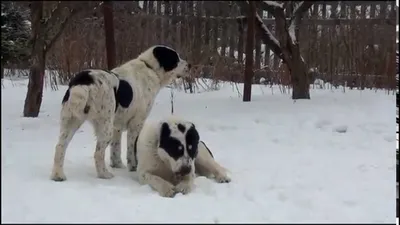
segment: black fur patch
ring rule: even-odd
[[[165,150],[169,156],[176,160],[183,156],[184,154],[184,147],[180,141],[175,138],[170,136],[171,135],[171,131],[168,124],[167,123],[163,123],[161,128],[160,139],[159,147]],[[179,147],[180,148],[182,149],[180,151]]]
[[[212,158],[214,158],[213,154],[212,153],[206,144],[202,141],[200,141],[205,147],[208,151]]]
[[[124,80],[120,80],[118,89],[116,92],[116,100],[117,104],[118,104],[125,108],[128,108],[131,103],[133,99],[133,92],[132,88],[128,82]]]
[[[138,164],[137,151],[137,144],[139,136],[140,135],[138,135],[135,140],[134,145],[134,155],[136,162],[136,166]]]
[[[180,60],[179,56],[178,56],[177,52],[169,48],[162,46],[158,46],[153,49],[153,54],[154,56],[157,60],[159,64],[164,70],[166,72],[170,71],[176,68]]]
[[[197,155],[198,151],[198,145],[200,138],[198,133],[194,125],[192,125],[187,132],[186,135],[185,140],[186,138],[186,148],[190,157],[194,159]],[[192,147],[190,150],[188,147],[190,144]]]
[[[180,124],[177,125],[178,130],[182,132],[183,134],[186,130],[186,127],[184,125]]]
[[[77,74],[71,79],[69,83],[69,87],[72,87],[78,85],[89,85],[94,84],[94,80],[92,76],[89,73],[91,72],[88,70],[84,70],[86,71],[82,71]]]
[[[69,87],[65,94],[63,98],[62,103],[64,103],[69,100],[70,91],[69,89],[74,86],[81,85],[89,85],[94,84],[94,80],[92,76],[90,74],[90,70],[85,70],[78,73],[71,79],[69,83]]]
[[[117,111],[118,105],[117,92],[117,88],[114,88],[114,94],[116,103],[115,108],[115,113]]]
[[[68,88],[62,100],[63,105],[66,101],[68,101],[70,93],[70,92],[69,88]]]

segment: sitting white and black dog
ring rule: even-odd
[[[135,154],[137,158],[137,171],[140,184],[148,184],[159,193],[162,197],[173,197],[177,193],[188,194],[193,188],[194,184],[194,180],[197,175],[215,179],[218,183],[226,183],[231,181],[226,172],[226,169],[218,164],[215,160],[211,152],[207,147],[204,142],[200,141],[200,136],[194,124],[188,121],[172,116],[158,122],[146,122],[135,143]]]
[[[118,168],[124,168],[121,158],[121,136],[123,131],[127,129],[127,162],[130,170],[135,170],[134,153],[134,141],[139,133],[152,107],[158,92],[175,78],[188,75],[190,66],[185,60],[181,59],[176,51],[168,47],[158,45],[150,48],[142,53],[136,58],[110,71],[89,69],[76,74],[71,80],[62,102],[60,129],[60,134],[55,153],[51,179],[57,181],[62,181],[66,180],[63,167],[67,147],[76,132],[85,121],[89,121],[93,126],[97,140],[94,158],[97,176],[104,179],[109,179],[114,176],[105,166],[105,151],[108,145],[111,144],[111,167]]]

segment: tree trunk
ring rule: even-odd
[[[111,1],[104,1],[103,6],[104,22],[105,36],[107,59],[108,70],[112,70],[116,65],[116,56],[115,39],[114,35],[113,6],[113,2]]]
[[[296,63],[295,61],[291,62],[293,63],[293,70],[290,70],[292,85],[293,90],[292,93],[292,99],[310,99],[309,87],[309,83],[307,77],[307,72],[305,69],[304,63],[300,60],[296,60]]]
[[[243,100],[244,102],[248,102],[251,101],[251,91],[253,75],[253,55],[255,32],[255,2],[253,1],[249,1],[248,21],[247,30],[246,52],[245,67],[244,81]]]
[[[291,76],[291,81],[293,90],[292,91],[292,99],[310,99],[309,87],[309,83],[307,71],[306,66],[302,58],[301,57],[298,44],[294,44],[296,45],[291,45],[292,50],[292,54],[290,66],[288,66]]]
[[[46,53],[44,48],[45,44],[44,35],[44,26],[42,22],[43,5],[43,1],[32,1],[31,5],[32,21],[33,48],[31,58],[31,63],[30,68],[28,88],[26,97],[24,107],[23,113],[24,117],[38,117],[42,100],[43,88],[44,75],[45,69],[45,55]]]
[[[4,78],[4,74],[5,68],[4,70],[4,65],[2,62],[1,67],[1,78]]]
[[[308,76],[307,71],[306,65],[301,56],[299,45],[298,41],[293,41],[286,27],[287,27],[286,22],[284,18],[277,18],[277,29],[276,31],[280,40],[282,53],[282,56],[284,60],[290,73],[292,88],[292,99],[310,99],[309,86]],[[298,37],[298,34],[295,35]]]

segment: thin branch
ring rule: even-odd
[[[284,7],[284,3],[278,3],[274,1],[263,1],[261,4],[262,9],[270,13],[275,17],[277,16],[277,11],[280,10],[283,12]]]
[[[298,43],[297,40],[296,30],[301,23],[303,15],[304,15],[314,3],[314,1],[302,1],[297,4],[294,7],[291,20],[288,29],[289,35],[291,39],[292,43],[294,45]]]
[[[284,3],[279,3],[275,1],[263,1],[263,4],[266,4],[273,7],[283,8]]]
[[[279,42],[268,28],[263,22],[261,18],[257,12],[256,15],[256,24],[258,29],[257,30],[263,35],[260,35],[265,45],[266,43],[270,49],[276,54],[278,55],[278,56],[282,54],[281,49]]]
[[[314,1],[303,1],[299,3],[295,6],[292,16],[293,15],[291,19],[292,21],[296,19],[300,21],[305,12],[307,12],[311,6],[316,2]]]
[[[68,1],[58,1],[55,5],[51,10],[48,17],[46,18],[44,18],[44,23],[43,21],[44,26],[48,27],[50,23],[50,26],[54,24],[56,19],[57,21],[58,15],[61,15],[63,9],[68,6]],[[48,4],[51,4],[51,2],[48,2]]]
[[[77,10],[71,9],[69,15],[65,16],[64,20],[62,21],[58,27],[59,29],[55,33],[53,37],[47,38],[44,51],[47,51],[52,48],[52,47],[56,41],[62,33],[62,32],[68,23],[71,18],[77,13]]]
[[[69,14],[64,17],[63,22],[62,20],[57,27],[56,24],[53,24],[49,23],[47,27],[46,37],[44,50],[47,51],[51,49],[54,44],[58,39],[69,22],[71,18],[77,14],[78,13],[84,11],[87,7],[91,7],[92,5],[90,4],[91,2],[88,4],[90,5],[81,5],[77,6],[77,3],[76,3],[68,8],[69,10]],[[93,11],[97,10],[102,3],[103,5],[103,1],[99,1],[97,5],[93,7]],[[59,17],[59,13],[58,16],[53,16],[55,18],[60,19]],[[55,31],[53,32],[50,31]]]
[[[263,43],[267,45],[279,58],[283,59],[283,56],[282,51],[280,45],[278,41],[272,33],[264,23],[262,19],[258,13],[256,13],[256,29],[257,33],[260,37]],[[246,13],[248,10],[249,4],[245,1],[238,1],[235,3],[239,5],[239,8],[242,15],[246,15]],[[236,19],[239,23],[243,23],[246,21],[246,17],[241,16],[236,18]],[[276,15],[280,16],[284,16],[283,13],[283,9],[278,9],[278,8],[274,11],[276,12],[280,12]]]

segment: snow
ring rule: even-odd
[[[31,26],[31,21],[27,20],[22,21],[24,22],[24,24],[30,28]]]
[[[275,1],[264,1],[265,4],[266,2],[266,4],[274,7],[283,8],[283,3],[279,3]]]
[[[86,123],[79,129],[71,143],[66,155],[65,170],[68,180],[64,182],[54,182],[49,179],[59,128],[59,111],[66,87],[62,85],[57,92],[46,88],[39,118],[25,118],[21,116],[27,85],[25,78],[12,81],[2,79],[2,144],[2,190],[1,194],[2,208],[2,222],[29,223],[61,222],[66,223],[136,223],[140,222],[157,223],[187,222],[210,223],[241,223],[350,222],[394,223],[395,219],[395,145],[395,96],[386,94],[382,91],[331,90],[321,89],[311,89],[312,99],[292,102],[288,93],[282,94],[278,86],[253,85],[252,102],[244,103],[238,95],[235,87],[224,82],[218,91],[191,94],[175,91],[175,113],[195,122],[202,138],[210,148],[218,162],[231,171],[232,183],[218,184],[203,177],[196,178],[194,191],[185,196],[179,195],[172,199],[162,198],[149,187],[138,185],[136,174],[122,169],[111,169],[116,176],[110,180],[96,179],[93,158],[95,142],[91,126]],[[170,113],[170,91],[164,88],[157,98],[148,120],[160,119]],[[124,133],[122,148],[125,156],[126,138]],[[239,91],[244,87],[238,84]],[[106,158],[109,164],[108,151]]]
[[[293,10],[293,15],[295,15],[297,11],[298,9],[299,11],[299,9],[304,3],[304,1],[300,1],[302,2],[295,3],[295,6]]]
[[[292,20],[288,29],[289,35],[291,39],[293,45],[294,45],[297,43],[296,34],[295,36],[295,31],[296,27],[295,20]]]
[[[296,25],[296,20],[294,17],[291,21],[290,25],[288,29],[289,35],[294,46],[297,42],[296,34],[295,32],[297,24]],[[295,7],[293,11],[293,15],[296,15],[297,10],[303,5],[304,1],[298,2],[300,3],[295,4]]]

